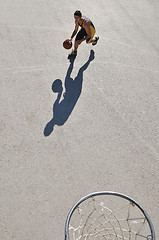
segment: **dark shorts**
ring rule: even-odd
[[[78,33],[75,39],[75,41],[82,40],[86,35],[87,37],[87,33],[85,29],[83,28],[81,28],[81,29]],[[85,41],[87,42],[91,39],[90,38]]]

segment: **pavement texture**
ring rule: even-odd
[[[0,239],[7,240],[59,240],[64,238],[64,230],[65,220],[68,212],[75,202],[85,195],[97,191],[114,191],[123,193],[135,199],[148,213],[154,225],[157,237],[159,237],[159,1],[141,0],[89,0],[85,1],[61,0],[57,1],[53,0],[15,0],[0,0],[0,111],[1,179],[1,216]],[[94,47],[83,42],[79,48],[78,55],[74,61],[70,62],[66,57],[70,51],[63,49],[62,44],[65,39],[70,37],[74,29],[74,22],[73,13],[78,9],[92,20],[96,28],[96,33],[100,38],[98,44]]]

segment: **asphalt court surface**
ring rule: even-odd
[[[76,2],[72,0],[47,1],[37,0],[28,1],[20,0],[12,1],[8,0],[4,1],[0,0],[0,89],[0,100],[1,104],[0,113],[1,175],[1,220],[0,233],[1,239],[31,240],[58,239],[63,239],[65,220],[68,212],[74,203],[85,195],[97,191],[114,191],[123,193],[131,197],[141,204],[149,214],[154,225],[157,238],[159,234],[159,119],[159,12],[159,1],[138,0],[104,0],[96,1],[92,0]],[[96,34],[101,37],[95,48],[82,42],[75,60],[71,64],[67,58],[69,52],[62,47],[62,42],[71,36],[74,26],[73,12],[78,9],[92,20],[96,28]],[[57,78],[60,85],[61,92],[52,91],[52,84]]]

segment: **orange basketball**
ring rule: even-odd
[[[67,39],[63,42],[63,47],[66,49],[70,49],[72,46],[72,42]]]

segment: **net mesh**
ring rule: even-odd
[[[116,201],[116,197],[112,197],[106,200],[104,196],[96,196],[89,199],[83,202],[77,207],[72,216],[70,221],[69,230],[69,240],[85,240],[96,239],[100,240],[104,239],[109,240],[128,240],[132,239],[136,240],[145,239],[151,240],[151,233],[149,225],[144,215],[138,207],[131,202],[124,199],[120,199],[120,207],[119,204],[119,197]]]

